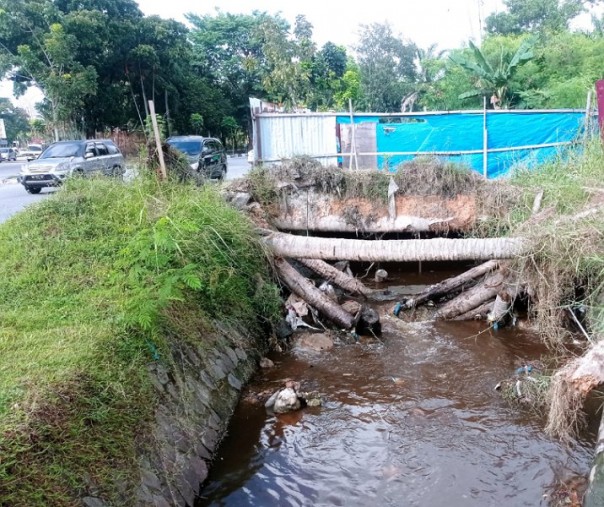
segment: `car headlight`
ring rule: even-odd
[[[194,170],[198,170],[199,166],[199,162],[194,162],[196,163],[193,163],[189,166]]]

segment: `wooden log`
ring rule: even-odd
[[[329,260],[345,260],[371,262],[452,261],[501,259],[512,258],[526,252],[529,246],[526,240],[519,238],[491,238],[451,239],[443,238],[412,240],[384,240],[380,241],[324,238],[301,236],[272,232],[264,240],[277,257],[306,258]]]
[[[339,270],[335,267],[319,259],[297,259],[299,262],[330,282],[353,294],[368,296],[374,291],[366,287],[363,283],[356,279]]]
[[[452,319],[456,321],[479,320],[483,320],[487,319],[488,314],[492,311],[494,301],[492,300],[478,307],[456,317]]]
[[[437,284],[433,285],[418,295],[405,301],[404,308],[409,309],[413,308],[429,300],[433,300],[438,297],[452,292],[461,288],[465,285],[486,274],[498,268],[498,262],[491,260],[473,268],[457,276],[445,280]]]
[[[354,325],[354,318],[328,297],[308,280],[301,275],[286,261],[282,259],[275,259],[275,267],[280,278],[291,291],[306,301],[311,306],[315,308],[331,321],[345,329],[351,329]]]
[[[505,275],[498,271],[487,277],[485,281],[471,288],[445,304],[435,314],[435,319],[452,319],[460,315],[470,312],[482,305],[486,302],[495,298],[505,280]]]

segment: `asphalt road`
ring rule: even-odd
[[[39,195],[32,195],[27,193],[22,185],[16,183],[16,176],[19,174],[22,162],[12,163],[4,162],[0,164],[0,223],[5,221],[11,216],[19,211],[32,204],[46,198],[56,192],[57,188],[45,188]],[[235,179],[244,176],[249,171],[250,165],[245,157],[229,157],[227,175],[227,180]]]

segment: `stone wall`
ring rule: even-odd
[[[217,449],[239,397],[241,389],[255,371],[262,348],[261,342],[232,331],[223,330],[201,346],[173,342],[169,367],[160,360],[149,367],[153,382],[160,396],[160,402],[155,412],[155,423],[151,439],[146,436],[142,440],[140,456],[141,484],[138,494],[138,505],[163,507],[192,505],[202,482],[206,479],[213,454]]]

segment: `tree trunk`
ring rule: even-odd
[[[505,280],[505,275],[498,271],[487,277],[485,281],[464,292],[441,307],[435,314],[435,318],[440,319],[452,319],[458,316],[472,311],[490,300],[495,298]]]
[[[321,260],[315,259],[296,259],[302,264],[309,268],[327,280],[337,285],[352,294],[357,294],[367,296],[371,294],[373,290],[366,287],[363,283]]]
[[[389,240],[379,241],[321,238],[291,235],[282,233],[271,233],[264,239],[277,257],[308,258],[328,260],[346,260],[370,262],[447,261],[480,260],[511,258],[525,252],[529,244],[525,240],[518,238],[456,239],[441,238],[420,240]]]
[[[368,233],[425,232],[433,230],[434,226],[439,224],[444,228],[455,217],[449,217],[442,219],[433,219],[414,216],[400,215],[391,220],[387,217],[381,217],[373,221],[367,219],[362,223],[350,223],[347,217],[338,215],[318,216],[313,215],[307,219],[298,219],[280,216],[272,219],[273,224],[278,230],[295,231],[304,231],[340,233],[355,233],[359,232]],[[449,230],[455,230],[455,227],[448,227]]]
[[[305,300],[308,304],[312,306],[336,324],[346,329],[351,329],[354,324],[354,318],[317,288],[308,280],[301,275],[286,261],[282,259],[275,259],[275,266],[278,274],[281,279],[289,288],[294,293]]]
[[[411,309],[423,303],[428,300],[432,300],[436,298],[461,288],[466,284],[487,273],[494,270],[498,267],[498,262],[491,260],[473,268],[455,277],[450,278],[443,281],[430,287],[426,290],[414,297],[407,300],[403,306],[407,309]]]
[[[550,403],[550,409],[548,415],[548,423],[545,430],[548,434],[563,439],[567,439],[575,434],[579,423],[582,418],[582,412],[583,402],[591,390],[604,383],[604,341],[595,343],[583,356],[571,361],[554,375],[549,393]]]
[[[492,311],[494,303],[492,300],[478,307],[471,310],[452,319],[456,321],[479,320],[483,320],[487,319],[488,314]]]

